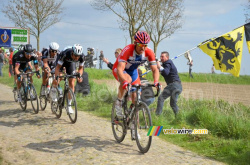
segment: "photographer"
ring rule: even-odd
[[[99,59],[99,69],[102,69],[103,62],[104,54],[103,56],[103,51],[101,49]]]

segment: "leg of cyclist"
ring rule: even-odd
[[[21,86],[21,76],[19,75],[20,73],[19,69],[20,67],[20,63],[15,63],[14,66],[15,64],[14,70],[16,83],[17,85],[18,100],[18,102],[21,102],[22,101],[21,98],[20,90]]]
[[[76,70],[75,72],[76,68],[75,63],[71,63],[71,64],[68,71],[67,70],[65,71],[69,74],[72,74],[76,72]],[[69,86],[72,90],[74,94],[74,92],[75,78],[70,78],[69,81]],[[83,71],[83,66],[79,66],[78,71],[78,72],[80,75],[80,76],[82,75]],[[70,95],[70,94],[69,92],[68,97],[69,105],[71,105],[72,99]],[[74,113],[74,112],[71,106],[67,107],[69,108],[69,113]],[[81,77],[76,79],[78,80],[76,81],[81,82],[82,80],[82,78]]]
[[[49,86],[47,86],[48,84],[49,75],[50,69],[49,67],[44,67],[43,69],[44,73],[42,77],[42,83],[41,94],[43,97],[46,93],[45,94],[46,88],[49,88]]]

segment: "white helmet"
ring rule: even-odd
[[[59,48],[59,44],[55,42],[51,42],[49,46],[49,49],[52,50],[58,50]]]
[[[73,51],[75,55],[82,55],[83,51],[83,47],[79,44],[74,44],[72,48]]]

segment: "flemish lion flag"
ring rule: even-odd
[[[215,39],[213,39],[209,42],[205,44],[201,43],[199,47],[203,52],[209,55],[212,59],[216,70],[220,70],[223,72],[227,72],[233,74],[234,76],[239,77],[241,64],[242,53],[243,47],[244,27],[245,26],[242,26],[238,28],[219,37]]]
[[[250,54],[250,23],[249,23],[245,25],[244,24],[245,30],[246,41],[248,48]]]

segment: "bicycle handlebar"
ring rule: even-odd
[[[33,71],[29,72],[22,72],[17,75],[27,75],[35,73],[37,73],[37,71]]]
[[[138,84],[134,85],[128,84],[128,87],[127,88],[129,92],[131,88],[134,87],[138,89],[140,89],[142,87],[153,87],[157,88],[157,92],[154,96],[155,97],[156,97],[160,94],[161,88],[160,84],[158,87],[157,87],[153,84],[141,85]]]
[[[73,78],[80,77],[80,74],[78,73],[74,73],[76,74],[69,75],[65,74],[61,76],[56,76],[59,78]]]

